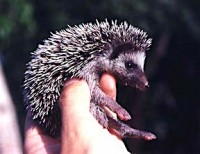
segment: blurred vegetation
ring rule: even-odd
[[[200,55],[200,0],[178,0],[174,1],[166,0],[154,0],[150,1],[144,0],[72,0],[59,1],[53,0],[44,1],[38,0],[0,0],[0,57],[13,99],[18,113],[18,117],[21,128],[22,135],[23,137],[23,130],[25,111],[23,105],[22,89],[21,87],[26,64],[30,58],[30,51],[34,51],[39,43],[49,36],[50,31],[53,32],[65,28],[68,24],[72,25],[90,21],[109,19],[116,19],[120,21],[126,20],[130,23],[148,32],[153,39],[153,45],[151,49],[147,54],[146,71],[152,86],[143,94],[130,90],[124,90],[122,86],[119,89],[119,99],[125,103],[125,107],[131,112],[133,119],[130,124],[138,128],[155,132],[158,138],[156,141],[149,142],[127,139],[125,141],[130,151],[134,153],[149,154],[153,153],[172,154],[196,154],[200,153],[200,91],[199,87],[200,83],[199,63]]]

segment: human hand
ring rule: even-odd
[[[82,80],[74,79],[67,83],[64,87],[60,97],[60,102],[59,104],[61,109],[62,121],[61,140],[50,137],[44,134],[40,129],[33,125],[32,121],[29,115],[26,121],[25,144],[25,150],[27,154],[39,153],[46,154],[62,153],[73,154],[98,154],[102,153],[107,154],[107,153],[124,154],[128,153],[124,144],[121,139],[114,131],[103,128],[96,120],[89,111],[90,101],[90,93],[89,88],[86,82]],[[116,86],[115,79],[111,75],[105,74],[101,77],[100,84],[102,89],[106,94],[115,99],[116,95]]]

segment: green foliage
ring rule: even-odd
[[[24,31],[30,34],[30,32],[33,32],[34,27],[33,12],[31,3],[26,0],[6,0],[2,2],[1,1],[0,10],[0,39],[1,41],[7,39],[9,39],[13,33],[15,33],[18,31],[19,27],[23,27],[25,28]]]
[[[8,37],[12,31],[13,29],[13,22],[6,17],[8,16],[0,15],[0,28],[1,26],[0,31],[0,39],[3,39]]]

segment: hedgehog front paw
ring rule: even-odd
[[[108,96],[105,100],[106,103],[101,105],[104,105],[109,108],[109,109],[115,113],[116,113],[119,118],[120,119],[126,121],[126,120],[130,120],[131,118],[130,114],[123,108],[115,101],[111,98],[109,97]]]

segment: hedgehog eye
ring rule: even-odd
[[[136,64],[131,61],[126,61],[125,64],[126,69],[131,70],[135,69],[137,66]]]

